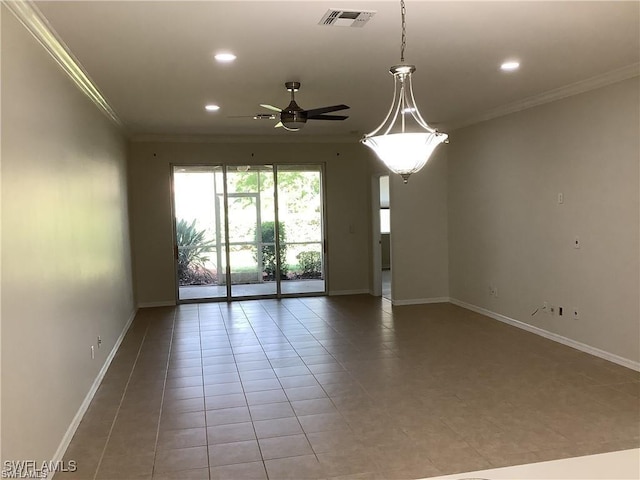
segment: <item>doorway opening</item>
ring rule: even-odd
[[[381,296],[392,301],[391,258],[391,241],[389,177],[385,175],[373,174],[371,186],[372,224],[372,257],[371,261],[372,269],[372,284],[371,293],[375,296]]]
[[[384,175],[379,177],[380,193],[380,200],[379,204],[380,212],[380,235],[381,257],[381,270],[382,296],[387,299],[391,300],[391,233],[390,210],[389,179],[389,175]]]
[[[218,166],[173,166],[177,292],[179,302],[226,300],[253,298],[277,298],[283,296],[318,295],[326,293],[325,229],[324,216],[323,169],[321,165],[276,165]]]

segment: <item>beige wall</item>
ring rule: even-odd
[[[367,149],[356,142],[343,144],[275,143],[201,143],[135,142],[130,145],[130,171],[132,226],[137,292],[139,305],[149,305],[176,302],[176,292],[170,190],[171,164],[213,164],[326,163],[326,195],[328,243],[328,282],[330,292],[339,293],[368,291],[370,270],[369,232],[370,218],[370,157]]]
[[[447,157],[449,145],[441,145],[422,170],[412,175],[407,184],[403,184],[401,177],[397,175],[390,175],[392,294],[394,303],[416,303],[434,301],[446,301],[449,295],[447,203]]]
[[[134,307],[131,276],[126,194],[125,143],[121,134],[73,84],[44,50],[2,5],[2,135],[1,139],[2,211],[2,432],[2,460],[51,460],[115,343],[133,312]],[[96,345],[97,335],[102,335],[103,344],[92,361],[89,346]]]
[[[639,86],[637,78],[453,132],[449,147],[449,248],[451,297],[532,325],[636,362],[640,360],[639,281]],[[530,315],[546,301],[553,306],[564,306],[565,316],[541,313]],[[498,298],[490,296],[490,284],[498,288]],[[570,310],[578,307],[580,318],[574,321]],[[576,236],[580,239],[581,249],[572,247]],[[564,193],[564,204],[558,204],[558,193]]]

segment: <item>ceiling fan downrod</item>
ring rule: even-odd
[[[286,82],[285,85],[286,89],[291,93],[291,100],[289,104],[281,113],[281,121],[284,128],[289,131],[298,131],[307,123],[307,112],[302,109],[295,101],[295,92],[298,91],[301,85],[300,82]]]

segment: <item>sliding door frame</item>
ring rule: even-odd
[[[272,299],[321,296],[328,296],[329,289],[328,274],[329,270],[327,232],[326,183],[326,162],[317,163],[301,162],[289,163],[257,163],[249,164],[250,167],[271,166],[273,170],[274,180],[274,238],[276,252],[280,252],[280,229],[278,201],[278,167],[317,167],[320,174],[321,255],[322,261],[322,275],[324,282],[324,290],[316,292],[283,293],[281,286],[281,259],[279,254],[276,255],[276,293],[239,296],[232,296],[230,247],[229,238],[229,219],[228,214],[229,197],[227,181],[228,168],[240,165],[236,163],[170,163],[171,212],[172,218],[172,232],[174,275],[176,300],[176,304],[225,302],[240,301],[258,299]],[[224,212],[224,238],[220,240],[221,233],[217,227],[216,232],[216,245],[218,251],[221,245],[224,249],[225,265],[224,269],[226,292],[226,296],[188,299],[180,299],[180,286],[177,260],[178,256],[175,189],[175,180],[174,175],[177,168],[193,169],[220,168],[223,176],[222,208]],[[216,192],[214,202],[218,202],[219,192]],[[219,259],[221,255],[217,250],[216,254]],[[216,214],[218,225],[220,220]]]

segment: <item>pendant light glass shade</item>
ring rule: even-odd
[[[411,75],[415,70],[415,66],[402,64],[391,67],[390,72],[394,77],[394,96],[392,105],[383,123],[374,131],[364,136],[362,143],[372,149],[390,170],[402,176],[406,184],[410,175],[420,170],[427,162],[438,145],[447,140],[448,136],[429,126],[420,115],[414,99],[411,82]]]

